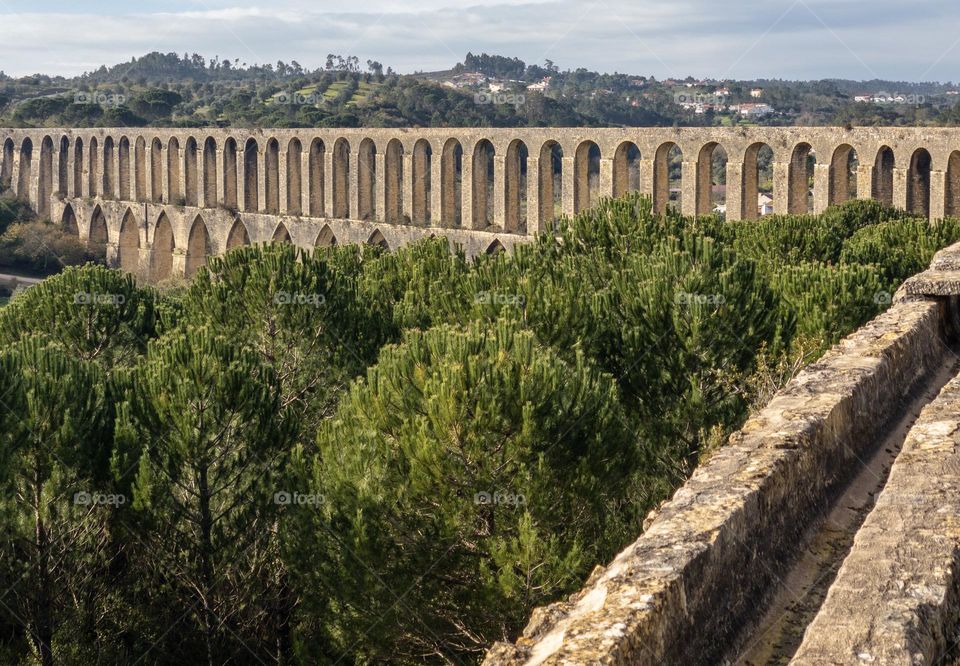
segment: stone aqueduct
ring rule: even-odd
[[[710,213],[716,157],[725,155],[727,220],[755,219],[761,149],[771,150],[775,213],[817,212],[853,197],[872,198],[934,218],[960,214],[960,128],[722,128],[298,129],[0,129],[0,181],[42,215],[65,225],[87,242],[106,244],[108,261],[151,281],[191,274],[211,256],[246,242],[289,241],[306,248],[337,243],[371,242],[390,247],[440,233],[472,255],[506,249],[549,228],[558,216],[582,211],[600,198],[638,190],[651,195],[657,210],[663,210],[674,197],[685,214]],[[679,179],[671,189],[670,161],[683,160]]]

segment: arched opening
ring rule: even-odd
[[[333,152],[333,214],[334,218],[347,219],[350,215],[350,185],[349,181],[350,165],[350,146],[348,140],[340,138],[335,142]]]
[[[238,211],[238,176],[237,147],[236,140],[231,137],[226,140],[224,144],[223,159],[223,194],[224,198],[223,205],[228,209],[232,211]]]
[[[92,137],[89,144],[89,164],[87,177],[88,183],[88,196],[93,197],[99,196],[101,192],[100,188],[102,184],[100,176],[100,167],[99,144],[96,137]]]
[[[181,185],[181,162],[180,145],[176,138],[171,138],[168,143],[167,152],[168,186],[168,197],[167,202],[174,205],[180,206],[184,205],[185,201],[183,189]]]
[[[235,248],[245,246],[250,244],[250,240],[248,232],[243,222],[239,219],[236,219],[233,225],[228,236],[226,247],[227,251],[229,251]]]
[[[151,148],[151,198],[154,203],[163,203],[163,180],[162,176],[163,170],[163,148],[160,139],[156,138],[152,141]]]
[[[102,191],[102,197],[109,199],[115,199],[117,194],[115,178],[115,147],[113,138],[108,136],[104,139],[103,148],[103,154]]]
[[[151,274],[154,280],[158,282],[172,277],[173,255],[175,247],[172,227],[165,213],[160,213],[154,233],[151,256]]]
[[[277,243],[291,243],[291,237],[288,230],[282,222],[277,226],[277,227],[272,237],[272,242]]]
[[[118,198],[122,201],[130,201],[130,143],[128,138],[124,136],[120,140],[118,147],[118,181],[117,188]]]
[[[404,222],[403,213],[403,159],[404,151],[401,142],[393,138],[386,147],[384,180],[385,194],[385,207],[384,218],[387,223],[398,224]]]
[[[754,220],[772,209],[772,174],[773,152],[770,146],[764,143],[755,143],[746,149],[743,170],[743,188],[741,194],[741,220]]]
[[[68,196],[69,192],[69,157],[70,143],[68,137],[62,136],[60,142],[58,156],[57,193],[64,196]]]
[[[52,138],[48,136],[42,139],[40,154],[37,211],[39,218],[45,218],[49,217],[50,211],[50,199],[53,193],[53,153],[54,147]]]
[[[139,260],[139,235],[137,221],[132,211],[128,209],[124,216],[120,230],[118,246],[118,262],[121,269],[126,272],[134,274],[138,274]]]
[[[255,139],[251,138],[246,143],[243,153],[244,175],[244,210],[248,212],[258,212],[259,208],[259,196],[258,192],[259,174],[258,158],[259,156],[259,148]]]
[[[211,137],[207,137],[204,142],[203,155],[203,197],[202,206],[209,208],[216,207],[218,202],[217,185],[218,180],[217,167],[217,148],[216,141]]]
[[[910,168],[908,176],[907,189],[907,212],[929,218],[930,210],[930,191],[932,159],[930,153],[922,148],[915,151],[911,158]]]
[[[857,197],[857,180],[858,158],[856,151],[849,144],[843,144],[835,149],[830,164],[828,204],[833,205],[839,205]]]
[[[325,187],[325,143],[319,139],[315,139],[311,142],[308,163],[309,177],[309,209],[308,214],[312,217],[321,217],[325,215],[325,205],[324,201]]]
[[[683,154],[677,143],[667,142],[658,147],[655,155],[653,179],[653,196],[654,212],[663,213],[667,211],[668,207],[678,207],[681,198]]]
[[[135,143],[134,152],[134,190],[135,200],[139,202],[146,202],[146,143],[143,137],[138,137]]]
[[[490,141],[483,139],[478,142],[474,148],[472,160],[472,229],[486,229],[494,225],[494,193],[493,186],[495,149]]]
[[[893,206],[893,191],[895,160],[894,152],[890,147],[884,146],[879,149],[874,163],[872,183],[872,198],[888,206]]]
[[[199,206],[198,163],[198,148],[196,140],[190,136],[185,143],[184,154],[184,182],[185,186],[184,199],[187,206],[195,207]]]
[[[726,171],[728,160],[727,152],[718,142],[710,142],[702,147],[698,156],[697,167],[697,178],[696,215],[709,215],[715,212],[725,211],[726,201]]]
[[[75,139],[74,150],[74,162],[73,185],[73,196],[78,198],[83,196],[83,180],[84,158],[84,147],[83,140],[79,137]]]
[[[21,144],[20,151],[20,164],[16,196],[25,201],[29,201],[30,189],[30,185],[32,181],[32,166],[33,148],[32,141],[28,138],[24,138]]]
[[[525,232],[527,227],[527,175],[529,152],[525,143],[519,140],[515,140],[508,146],[505,160],[504,189],[504,231],[510,233]]]
[[[787,194],[788,202],[787,209],[790,214],[806,214],[813,211],[813,183],[816,157],[810,144],[806,143],[799,143],[793,150],[788,167],[788,190]]]
[[[315,241],[315,247],[331,247],[337,245],[337,240],[332,230],[328,225],[324,225],[317,237]]]
[[[949,217],[956,217],[960,216],[960,151],[955,151],[949,156],[946,178],[945,203],[945,215]]]
[[[615,151],[613,162],[613,197],[621,197],[630,192],[641,190],[641,172],[640,168],[641,158],[641,153],[637,145],[632,142],[622,142]]]
[[[280,206],[279,177],[279,142],[275,139],[270,139],[267,143],[265,155],[265,164],[266,178],[265,183],[266,213],[279,214]]]
[[[462,182],[463,150],[460,142],[455,139],[449,139],[444,146],[441,157],[441,225],[447,227],[460,227],[462,223]]]
[[[287,151],[286,168],[287,179],[286,186],[286,202],[287,212],[293,215],[302,215],[302,175],[301,171],[302,157],[302,145],[300,141],[294,138],[289,142]]]
[[[78,223],[74,210],[70,204],[65,205],[61,218],[61,225],[66,233],[79,239],[80,235]]]
[[[563,149],[557,141],[549,140],[541,148],[539,162],[539,175],[538,181],[540,213],[540,224],[543,231],[552,231],[556,229],[555,221],[562,212],[563,192]]]
[[[591,141],[584,141],[576,149],[574,164],[574,213],[579,213],[590,208],[598,201],[601,152],[599,146]]]
[[[388,243],[383,235],[379,230],[375,230],[371,235],[368,240],[368,244],[372,245],[377,246],[385,250],[389,250],[390,248]]]
[[[358,203],[359,207],[359,220],[374,220],[377,213],[375,202],[376,176],[376,148],[374,142],[370,139],[364,139],[360,144],[358,156],[358,176],[357,180],[359,191]]]
[[[12,187],[12,181],[13,167],[15,152],[15,144],[11,138],[8,138],[4,141],[0,164],[0,190]]]
[[[506,251],[504,245],[496,238],[488,247],[485,252],[485,254],[490,255],[496,255],[502,253]]]
[[[432,147],[429,141],[425,139],[421,139],[414,144],[412,166],[413,199],[412,204],[412,223],[422,225],[428,225],[431,221],[432,179]]]
[[[106,257],[106,248],[108,241],[108,228],[106,219],[99,205],[95,207],[92,215],[88,237],[88,247],[97,259],[104,260]]]
[[[211,251],[211,245],[209,235],[206,226],[202,217],[199,214],[195,219],[190,231],[185,261],[185,277],[188,279],[193,277],[200,268],[206,265],[207,259]]]

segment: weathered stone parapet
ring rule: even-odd
[[[830,350],[821,360],[805,369],[676,492],[644,534],[604,568],[596,570],[584,588],[566,601],[535,611],[522,637],[514,644],[496,644],[485,660],[487,666],[594,664],[717,664],[736,630],[752,617],[770,585],[800,549],[805,531],[823,512],[837,486],[847,479],[888,419],[896,413],[905,396],[942,362],[945,355],[943,301],[915,299],[902,301]]]

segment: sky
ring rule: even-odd
[[[468,52],[497,53],[540,65],[548,58],[562,69],[583,67],[593,70],[670,77],[822,79],[831,78],[948,82],[960,80],[960,1],[944,0],[474,0],[458,4],[448,0],[138,0],[90,2],[60,0],[0,0],[0,70],[15,76],[37,73],[72,75],[123,62],[152,51],[187,53],[251,63],[297,62],[309,69],[323,66],[327,53],[377,60],[403,73],[448,69]]]

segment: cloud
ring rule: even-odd
[[[960,6],[953,0],[927,0],[921,5],[888,0],[679,0],[672,2],[625,0],[474,0],[468,7],[451,5],[451,0],[420,0],[416,2],[335,0],[319,5],[305,0],[276,0],[270,3],[223,0],[139,4],[97,3],[97,11],[77,4],[7,0],[0,4],[0,21],[6,33],[17,37],[0,42],[0,66],[10,74],[45,73],[75,74],[153,51],[198,53],[250,62],[298,61],[306,67],[321,67],[328,52],[357,56],[363,61],[371,57],[404,72],[448,68],[468,51],[500,53],[539,63],[548,58],[561,66],[668,76],[832,78],[950,79],[960,63],[960,43],[953,28],[960,17]]]

